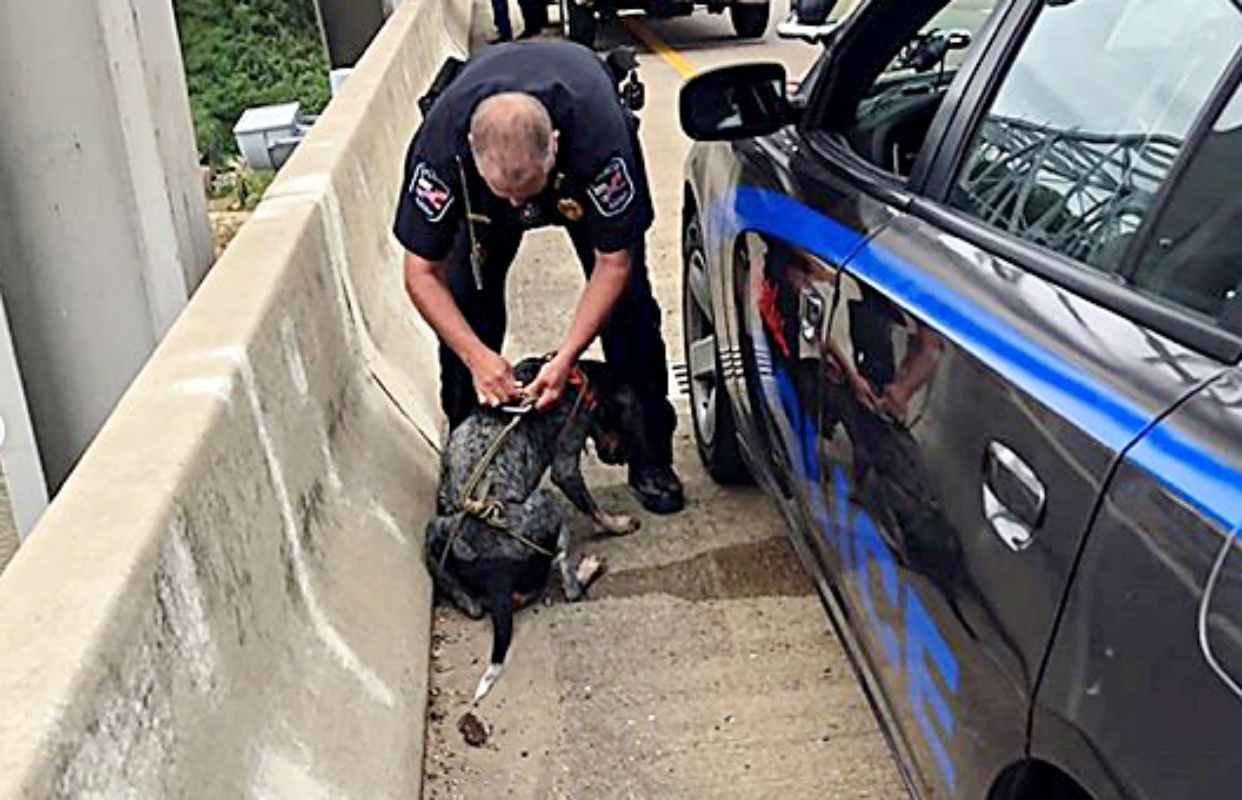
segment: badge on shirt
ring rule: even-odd
[[[612,217],[621,213],[630,205],[635,195],[635,189],[624,160],[620,157],[614,157],[590,185],[587,191],[589,197],[603,217]]]
[[[416,205],[430,223],[435,223],[442,219],[453,202],[452,192],[448,184],[438,177],[432,167],[424,161],[416,166],[409,188]]]
[[[557,201],[557,207],[558,211],[563,217],[572,222],[576,222],[581,220],[584,214],[584,210],[581,204],[572,198],[562,198]]]

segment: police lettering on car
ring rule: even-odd
[[[504,280],[525,230],[554,225],[566,228],[589,282],[558,356],[576,357],[597,331],[610,366],[638,397],[647,442],[631,454],[630,482],[647,509],[668,512],[682,508],[682,488],[671,468],[675,414],[668,400],[667,369],[659,308],[652,295],[645,264],[645,234],[654,217],[634,115],[620,100],[618,85],[633,72],[633,60],[610,58],[607,65],[588,49],[568,42],[528,42],[491,46],[464,64],[447,64],[422,103],[425,117],[409,148],[393,233],[407,251],[407,290],[441,337],[441,402],[452,426],[461,421],[477,401],[495,402],[513,393],[511,379],[493,377],[507,365],[498,359],[505,331]],[[452,315],[442,316],[443,298],[424,279],[431,263],[472,331],[489,351],[480,356],[475,341],[455,326]],[[599,264],[618,270],[607,292],[591,278]],[[497,141],[524,154],[518,166],[497,157]],[[623,320],[623,325],[598,322],[585,308],[603,311],[601,319]],[[518,114],[499,114],[495,109],[508,102]],[[476,356],[474,366],[450,342]],[[487,371],[476,366],[479,360],[491,362]],[[622,62],[627,75],[616,74]]]

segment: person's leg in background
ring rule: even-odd
[[[513,35],[508,6],[508,0],[491,0],[491,4],[494,26],[496,30],[496,36],[488,42],[495,43],[513,40]]]
[[[527,39],[537,36],[548,24],[547,3],[543,0],[519,0],[519,5],[523,18],[523,29],[518,38]]]
[[[481,291],[477,288],[470,258],[470,241],[468,232],[463,225],[448,258],[447,280],[456,304],[474,331],[487,346],[499,353],[503,344],[507,320],[505,301],[505,279],[521,240],[521,232],[492,230],[479,234],[484,247],[483,286]],[[441,405],[448,419],[450,431],[456,427],[478,403],[470,371],[451,349],[441,343],[439,349],[441,392]]]
[[[672,468],[672,438],[676,423],[676,413],[668,398],[668,377],[667,356],[661,330],[661,312],[652,292],[645,260],[645,244],[641,237],[630,252],[631,262],[629,283],[601,334],[601,341],[606,359],[621,380],[628,384],[639,397],[649,452],[634,451],[629,468],[629,482],[646,509],[658,513],[674,513],[684,506],[683,488]],[[580,232],[570,225],[568,230],[585,273],[589,276],[594,267],[595,253],[591,245],[581,240]]]

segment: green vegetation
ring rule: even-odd
[[[258,204],[276,175],[275,170],[253,170],[239,155],[229,158],[224,166],[218,169],[212,168],[208,190],[208,208],[209,212],[228,211],[252,211]]]
[[[300,100],[304,114],[318,114],[329,101],[328,65],[312,0],[174,0],[199,151],[213,164],[221,164],[237,150],[231,130],[246,107]]]

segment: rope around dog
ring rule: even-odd
[[[549,558],[556,558],[554,553],[530,540],[512,528],[505,519],[505,503],[499,500],[475,497],[487,469],[498,454],[512,432],[527,414],[534,413],[535,397],[525,397],[513,412],[515,416],[493,439],[482,456],[476,463],[463,487],[462,497],[457,504],[460,515],[439,558],[439,566],[443,568],[453,544],[462,531],[467,516],[473,516],[495,530],[505,533],[534,551]],[[590,388],[585,376],[579,368],[573,367],[570,383],[579,390],[568,419],[574,419],[585,399],[589,402]]]

